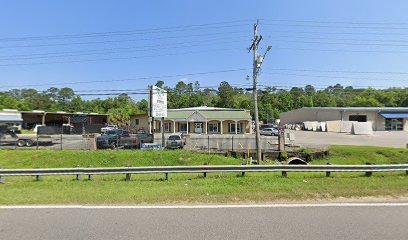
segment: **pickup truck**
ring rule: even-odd
[[[111,130],[115,130],[118,129],[117,125],[108,125],[108,126],[101,128],[101,133],[104,133]]]
[[[108,149],[106,148],[114,149],[118,147],[131,148],[140,148],[140,143],[146,143],[153,142],[153,137],[148,134],[140,133],[133,134],[127,131],[120,129],[116,129],[114,130],[110,130],[105,132],[100,136],[96,137],[96,144],[98,149]]]

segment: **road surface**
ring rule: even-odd
[[[187,206],[165,207],[84,207],[66,206],[31,208],[16,208],[0,207],[0,239],[16,240],[59,239],[94,239],[98,240],[107,239],[241,239],[311,239],[315,240],[324,239],[368,239],[373,240],[396,239],[407,239],[408,233],[408,204],[355,204],[339,205],[335,204],[321,205],[283,205],[253,206]]]

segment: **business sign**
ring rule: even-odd
[[[167,92],[163,89],[160,88],[156,86],[152,86],[151,97],[151,116],[156,118],[157,117],[167,117]]]

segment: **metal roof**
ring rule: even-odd
[[[23,120],[21,116],[22,115],[0,115],[0,122],[22,122]]]
[[[408,111],[406,112],[393,113],[389,112],[380,112],[379,114],[385,118],[391,119],[392,118],[408,118]]]
[[[201,108],[201,110],[192,110],[190,108],[186,109],[168,110],[166,120],[186,120],[190,117],[195,113],[199,114],[208,120],[246,120],[251,121],[250,111],[239,109],[241,110],[234,109],[232,110],[223,108],[211,109],[206,109]]]
[[[408,107],[304,107],[300,109],[322,110],[328,110],[347,111],[372,111],[379,112],[377,111],[392,112],[408,112]]]

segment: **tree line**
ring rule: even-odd
[[[260,120],[267,121],[279,117],[280,113],[303,107],[408,107],[408,88],[393,88],[381,89],[367,88],[363,89],[337,84],[319,90],[310,84],[303,87],[293,87],[289,89],[281,89],[274,87],[266,87],[258,91]],[[52,88],[42,91],[34,89],[16,89],[0,92],[0,109],[36,110],[55,111],[109,113],[120,122],[122,118],[128,119],[130,114],[147,113],[148,103],[146,99],[135,101],[130,95],[123,93],[115,97],[85,99],[80,96],[71,88]],[[179,82],[173,87],[165,86],[164,81],[157,81],[156,86],[166,89],[168,93],[168,109],[203,106],[229,108],[253,109],[252,93],[251,89],[235,87],[226,82],[221,82],[217,88],[202,87],[198,81],[191,83]]]

